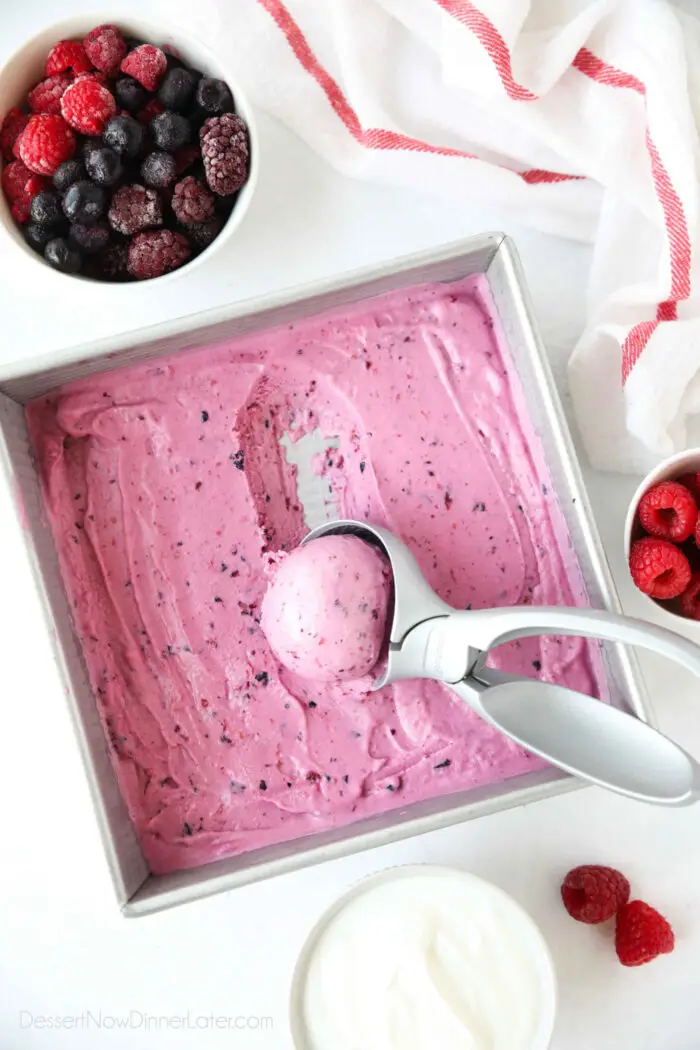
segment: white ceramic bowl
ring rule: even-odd
[[[236,109],[248,127],[251,154],[249,176],[239,194],[232,212],[217,238],[199,255],[171,273],[142,282],[113,283],[57,272],[26,244],[21,230],[12,217],[4,194],[0,191],[0,251],[18,250],[49,274],[61,280],[79,280],[124,294],[138,285],[150,286],[179,278],[223,248],[233,235],[248,208],[256,184],[259,162],[259,144],[253,111],[232,70],[201,41],[182,30],[132,17],[123,17],[115,10],[73,17],[43,29],[15,52],[0,72],[0,119],[13,105],[25,109],[28,90],[43,77],[46,58],[52,46],[60,39],[82,39],[93,27],[107,23],[117,25],[125,35],[169,48],[191,66],[226,82],[233,93]]]
[[[482,900],[487,893],[488,905],[505,909],[522,934],[531,960],[533,973],[541,991],[541,1007],[536,1036],[527,1050],[545,1050],[550,1044],[556,1012],[556,980],[552,959],[543,935],[532,919],[518,903],[501,889],[472,874],[451,867],[427,864],[416,864],[390,868],[361,880],[340,897],[321,917],[310,933],[301,951],[293,974],[290,996],[290,1025],[294,1050],[334,1050],[328,1047],[316,1045],[311,1039],[305,1019],[306,1013],[304,1005],[309,970],[319,943],[329,926],[349,904],[378,886],[426,875],[435,875],[462,880],[467,887],[477,888]]]
[[[700,448],[692,448],[676,454],[664,460],[648,473],[636,490],[629,505],[624,530],[625,555],[628,562],[632,544],[646,534],[637,520],[637,509],[642,496],[657,483],[668,480],[674,480],[686,473],[700,471]],[[653,605],[662,618],[668,620],[668,625],[700,641],[700,621],[691,620],[675,610],[673,602],[662,602],[648,596],[639,591],[640,596],[649,604]]]

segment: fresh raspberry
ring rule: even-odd
[[[683,615],[691,619],[700,620],[700,572],[696,572],[692,576],[688,585],[680,596],[679,600],[680,610]]]
[[[176,184],[171,204],[172,209],[178,221],[184,224],[205,222],[214,215],[215,207],[215,198],[202,182],[193,176],[188,176]]]
[[[107,24],[96,27],[87,34],[83,42],[85,52],[95,68],[110,76],[114,76],[118,73],[122,61],[125,57],[127,52],[127,45],[118,27]]]
[[[44,179],[32,173],[22,161],[16,160],[5,166],[2,173],[2,187],[8,200],[13,201],[28,195],[32,197],[46,187]]]
[[[136,119],[144,125],[148,125],[153,118],[165,111],[163,104],[158,99],[153,98],[140,110],[136,113]]]
[[[700,507],[700,473],[696,472],[691,472],[682,475],[682,476],[676,479],[677,483],[688,489]]]
[[[110,91],[94,79],[83,79],[67,88],[61,100],[61,109],[63,117],[71,127],[85,135],[101,135],[108,121],[113,117],[116,111],[116,102]]]
[[[51,175],[59,165],[72,156],[76,147],[76,140],[73,132],[61,116],[54,114],[35,114],[30,119],[18,142],[20,158],[31,171],[43,175]]]
[[[200,158],[201,154],[199,146],[193,144],[184,147],[173,154],[175,160],[176,172],[179,175],[188,169],[194,162]]]
[[[23,113],[16,107],[9,110],[4,118],[0,127],[0,151],[4,160],[11,161],[15,155],[13,148],[17,140],[26,127],[29,120],[29,115]]]
[[[149,279],[161,276],[174,270],[186,262],[191,253],[187,239],[183,235],[167,230],[157,230],[138,234],[133,238],[129,247],[128,262],[128,272],[138,280]]]
[[[113,229],[124,235],[129,236],[148,228],[160,226],[163,220],[161,199],[156,191],[139,185],[126,185],[117,190],[112,199],[108,214],[108,220]]]
[[[92,69],[92,65],[83,48],[82,44],[76,41],[70,41],[64,40],[57,43],[51,50],[47,58],[45,68],[45,75],[49,77],[70,69],[75,73],[87,72]]]
[[[630,888],[628,880],[618,871],[609,867],[597,865],[584,865],[572,869],[566,876],[561,887],[561,894],[564,905],[570,916],[580,922],[591,924],[601,923],[613,917],[629,898]]]
[[[639,502],[638,511],[639,520],[645,531],[651,535],[682,544],[693,532],[698,516],[698,509],[694,498],[687,488],[677,482],[667,481],[656,485],[646,492]]]
[[[220,196],[225,196],[235,193],[246,181],[248,174],[249,148],[246,125],[236,114],[226,113],[221,116],[208,118],[200,130],[201,148],[207,182],[214,193]]]
[[[633,544],[630,555],[629,566],[632,577],[637,587],[644,593],[656,599],[665,600],[677,597],[684,591],[690,582],[691,574],[690,565],[687,556],[669,541],[652,537],[644,537]]]
[[[49,77],[40,83],[29,93],[28,98],[30,109],[36,113],[42,113],[61,114],[61,99],[66,89],[73,81],[73,73],[66,71]]]
[[[675,940],[672,928],[665,918],[655,909],[641,900],[633,900],[623,906],[618,913],[615,934],[615,948],[620,962],[625,966],[638,966],[651,961],[659,955],[673,952]]]
[[[121,63],[121,70],[135,79],[149,91],[156,91],[167,69],[167,60],[165,54],[158,48],[152,45],[145,44],[136,48],[127,55]]]

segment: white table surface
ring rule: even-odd
[[[280,1050],[290,1047],[286,1005],[291,970],[303,938],[320,911],[357,878],[392,864],[420,861],[454,864],[488,878],[512,893],[540,924],[553,950],[560,987],[560,1003],[553,1050],[696,1050],[700,1042],[700,890],[700,807],[667,812],[633,803],[593,789],[510,811],[139,920],[125,921],[117,911],[75,743],[8,491],[0,490],[0,799],[0,1048],[159,1050],[165,1048]],[[489,228],[506,228],[518,243],[548,348],[565,392],[564,362],[581,326],[589,250],[505,224],[500,216],[457,211],[432,199],[351,182],[332,172],[284,129],[261,116],[262,157],[260,187],[239,235],[223,256],[163,290],[134,286],[127,313],[112,310],[109,293],[51,280],[3,250],[0,260],[0,366],[114,333],[344,270]],[[569,867],[589,861],[620,866],[632,880],[634,891],[666,913],[677,931],[676,953],[639,970],[622,969],[615,958],[610,931],[573,924],[559,903],[559,881]],[[700,756],[699,688],[687,674],[648,657],[643,663],[661,727]],[[622,522],[635,479],[589,474],[588,481],[604,542],[628,613],[644,614],[646,608],[628,580],[621,547]],[[50,0],[3,6],[0,63],[30,33],[53,20]],[[149,7],[147,0],[123,0],[120,9]],[[72,11],[94,6],[75,0]]]

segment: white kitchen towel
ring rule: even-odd
[[[338,170],[355,177],[404,186],[459,201],[487,201],[515,219],[548,232],[590,241],[594,247],[589,287],[587,324],[570,360],[570,384],[578,420],[591,461],[599,468],[629,472],[647,469],[659,457],[684,446],[687,417],[700,410],[700,275],[697,248],[700,241],[700,20],[660,0],[199,0],[163,0],[165,10],[232,60],[252,101],[283,121]]]

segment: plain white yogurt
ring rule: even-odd
[[[293,983],[291,1011],[292,1032],[297,1050],[514,1050],[542,1050],[549,1045],[555,1010],[555,980],[550,956],[542,936],[530,917],[506,893],[476,877],[454,869],[421,865],[387,870],[360,884],[334,906],[313,931],[301,955]]]

